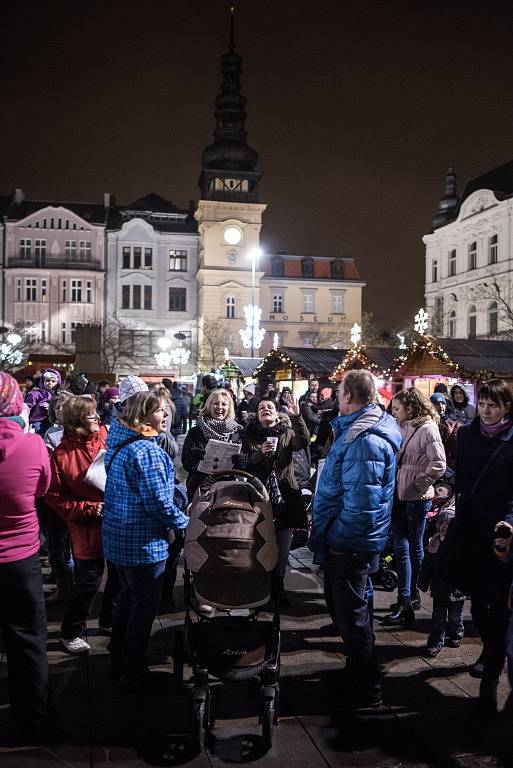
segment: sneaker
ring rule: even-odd
[[[445,646],[449,647],[450,648],[459,648],[461,644],[461,640],[458,638],[449,638],[445,640]]]
[[[429,658],[436,658],[439,654],[441,652],[442,648],[438,646],[427,646],[424,651],[424,655]]]
[[[208,604],[198,604],[198,610],[202,613],[210,613],[214,610],[213,606],[212,606]]]
[[[81,655],[90,653],[91,649],[90,645],[80,637],[76,637],[71,639],[60,638],[60,642],[66,652],[72,655]]]

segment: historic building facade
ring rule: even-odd
[[[455,172],[450,167],[446,178],[445,193],[433,221],[433,231],[422,238],[426,248],[425,298],[430,320],[430,331],[434,336],[456,338],[498,338],[513,331],[513,161],[469,181],[461,199],[457,196]]]
[[[37,346],[37,351],[42,354],[52,353],[73,354],[76,324],[103,323],[104,311],[105,230],[110,206],[110,196],[106,193],[103,205],[80,203],[53,203],[25,200],[22,190],[18,189],[4,215],[5,240],[4,247],[3,284],[4,305],[2,322],[8,327],[25,326],[27,340]]]
[[[119,335],[118,358],[116,368],[120,373],[133,372],[134,366],[142,373],[165,373],[156,363],[154,355],[162,351],[158,343],[161,336],[168,336],[173,348],[180,343],[191,353],[188,363],[182,366],[182,375],[189,375],[196,369],[198,316],[196,275],[198,263],[198,235],[192,207],[188,210],[179,209],[170,202],[155,194],[150,194],[129,205],[117,208],[110,221],[107,236],[108,265],[106,331],[112,337]],[[186,338],[177,341],[174,334],[181,334]]]

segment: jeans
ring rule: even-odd
[[[433,607],[431,629],[427,643],[427,647],[443,647],[446,636],[446,629],[450,639],[455,640],[461,640],[464,635],[463,614],[464,600],[450,601],[444,601],[433,598]]]
[[[73,572],[74,567],[74,563],[71,551],[70,535],[68,527],[64,521],[50,508],[45,503],[43,499],[37,499],[37,508],[45,521],[46,527],[46,542],[50,564],[54,577],[60,579]]]
[[[417,585],[423,558],[423,539],[426,523],[426,515],[430,507],[431,501],[401,502],[401,512],[397,519],[392,521],[392,531],[394,552],[397,566],[398,582],[398,599],[403,600],[413,597],[417,591]]]
[[[90,560],[76,560],[75,583],[69,605],[64,619],[61,626],[62,635],[65,640],[83,636],[95,597],[100,587],[104,569],[104,558]]]
[[[178,567],[181,553],[183,549],[185,538],[184,531],[174,531],[174,540],[169,544],[168,557],[166,562],[164,579],[163,584],[163,600],[169,600],[173,598],[173,592],[176,581]]]
[[[487,598],[482,594],[471,594],[471,612],[472,618],[479,632],[483,645],[482,655],[484,667],[483,678],[493,682],[497,682],[503,669],[506,654],[506,643],[508,634],[508,642],[511,643],[511,612],[508,607],[508,590],[498,587],[493,596]],[[509,670],[511,665],[508,659]],[[509,644],[508,649],[513,650]]]
[[[98,622],[101,627],[110,628],[113,620],[113,613],[120,587],[119,577],[116,566],[109,561],[106,561],[107,569],[107,577],[104,589]]]
[[[281,578],[285,576],[292,539],[293,529],[280,529],[276,531],[276,537],[278,549],[278,562],[275,571],[276,575]]]
[[[379,682],[379,674],[375,654],[373,629],[366,594],[369,584],[368,580],[369,568],[368,557],[352,551],[337,553],[330,551],[326,557],[324,568],[324,594],[329,613],[344,642],[347,656],[347,667],[358,682],[360,690],[372,688]]]
[[[40,561],[37,553],[20,561],[0,564],[0,628],[6,652],[8,673],[8,691],[12,714],[20,731],[24,733],[42,732],[49,726],[49,679],[47,655],[47,627]]]
[[[129,566],[118,565],[117,569],[121,585],[114,616],[110,648],[112,664],[120,664],[122,677],[126,680],[138,681],[147,672],[146,653],[154,620],[160,603],[166,560],[157,563]]]

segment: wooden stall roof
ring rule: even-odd
[[[333,371],[331,377],[336,380],[339,380],[347,370],[359,368],[366,368],[372,371],[376,376],[380,377],[386,374],[392,366],[394,362],[400,354],[399,347],[368,347],[362,345],[348,350],[346,355]]]
[[[338,349],[281,347],[275,350],[271,350],[261,362],[255,371],[255,376],[264,378],[273,375],[275,371],[281,368],[290,368],[297,373],[298,377],[308,378],[309,376],[330,377],[334,368],[344,357],[348,350]]]
[[[236,356],[234,357],[230,357],[227,362],[228,366],[234,369],[237,377],[253,377],[255,373],[255,369],[258,367],[262,360],[262,358],[241,357]]]
[[[444,373],[466,379],[486,379],[494,376],[513,377],[513,341],[503,340],[435,338],[422,336],[405,351],[405,353],[394,360],[391,371],[392,377],[408,374],[423,375],[433,375]]]

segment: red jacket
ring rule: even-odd
[[[107,430],[103,425],[99,431],[84,438],[76,434],[66,434],[51,456],[52,481],[45,500],[51,508],[65,520],[70,530],[74,554],[80,560],[89,560],[103,557],[101,534],[101,519],[98,515],[99,504],[103,503],[103,493],[85,481],[85,476],[89,467],[101,449],[106,449]]]

